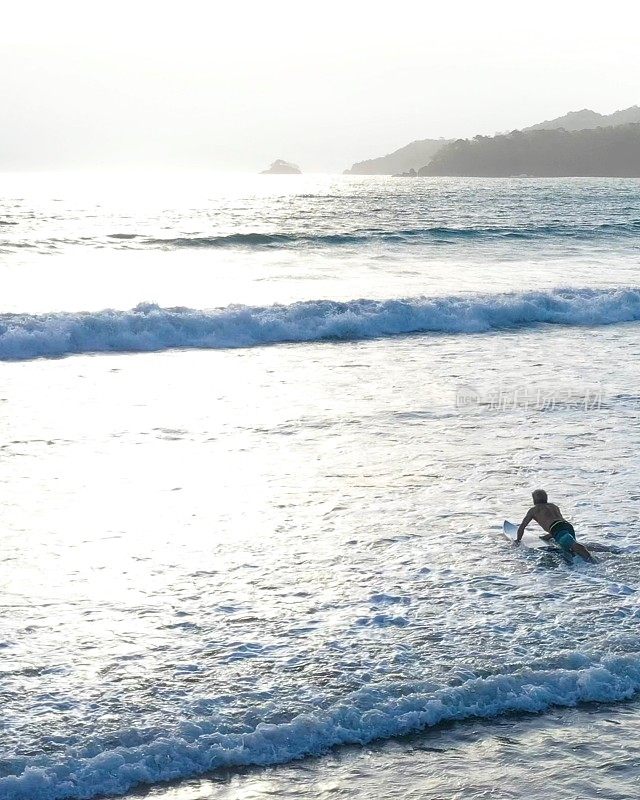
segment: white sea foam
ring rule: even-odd
[[[0,778],[0,796],[5,800],[62,800],[120,794],[137,785],[154,783],[203,774],[219,768],[283,763],[309,755],[322,753],[334,746],[344,744],[363,744],[376,739],[400,736],[448,721],[477,717],[488,718],[511,712],[539,713],[553,706],[573,706],[581,702],[610,702],[631,698],[640,688],[640,654],[606,657],[596,661],[576,653],[574,669],[531,670],[512,675],[504,674],[468,680],[460,685],[432,691],[420,686],[377,686],[359,690],[325,711],[303,714],[284,724],[260,724],[250,733],[220,734],[210,722],[189,723],[170,736],[159,736],[147,744],[127,746],[127,739],[137,739],[133,731],[121,731],[121,746],[107,748],[97,755],[86,755],[70,746],[67,758],[55,760],[44,756],[21,759],[22,767],[15,774]]]
[[[0,315],[0,360],[20,359],[94,352],[156,351],[175,348],[235,348],[285,342],[304,342],[324,340],[352,340],[415,333],[468,334],[543,323],[592,326],[640,320],[640,289],[622,287],[606,289],[563,289],[503,294],[376,300],[360,299],[343,302],[321,300],[260,307],[238,305],[212,310],[199,310],[187,308],[162,308],[153,304],[141,304],[129,311],[107,310],[96,312]]]

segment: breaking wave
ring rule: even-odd
[[[638,654],[606,657],[596,661],[576,653],[574,668],[535,670],[472,679],[458,685],[433,690],[424,685],[392,685],[363,688],[325,710],[310,711],[282,724],[261,723],[247,732],[222,733],[212,721],[202,720],[181,723],[173,732],[159,732],[142,744],[136,730],[123,730],[102,749],[98,738],[85,748],[69,744],[64,754],[31,756],[3,760],[0,795],[5,800],[72,800],[125,793],[132,787],[197,776],[222,768],[278,764],[325,752],[336,745],[365,744],[377,739],[398,737],[446,722],[474,718],[490,718],[513,712],[540,713],[554,706],[572,707],[582,702],[612,702],[631,698],[640,688],[640,662]]]
[[[236,348],[288,342],[307,342],[327,340],[355,340],[418,333],[468,334],[548,323],[566,325],[596,326],[640,320],[640,288],[583,288],[499,294],[376,300],[362,299],[341,302],[327,300],[305,301],[287,305],[257,306],[234,305],[218,309],[164,308],[146,302],[129,311],[107,310],[96,312],[58,312],[39,315],[17,314],[0,314],[0,361],[96,352],[147,352],[178,348]]]

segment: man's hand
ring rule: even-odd
[[[521,543],[521,540],[517,539],[514,542],[514,546],[518,547]]]
[[[531,508],[525,516],[518,529],[515,543],[517,547],[518,546],[524,534],[526,528],[533,518],[534,508]]]

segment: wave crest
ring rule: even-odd
[[[289,305],[257,306],[234,305],[214,310],[199,310],[187,308],[164,308],[146,302],[129,311],[109,310],[94,312],[57,312],[40,315],[20,314],[0,314],[0,361],[96,352],[147,352],[178,348],[235,348],[287,342],[306,342],[328,340],[354,340],[417,333],[469,334],[544,323],[593,326],[640,320],[640,288],[592,289],[582,288],[502,294],[377,300],[360,299],[343,302],[324,300],[298,302]]]
[[[426,686],[387,685],[361,689],[324,711],[307,712],[281,724],[260,724],[248,733],[219,733],[213,723],[203,720],[187,723],[172,734],[161,734],[146,744],[132,744],[137,740],[136,731],[120,731],[120,744],[114,747],[112,739],[98,755],[70,746],[66,758],[57,762],[45,755],[15,759],[16,772],[0,778],[0,796],[5,800],[71,800],[123,793],[136,786],[197,776],[221,768],[284,763],[307,756],[321,754],[338,745],[367,743],[377,739],[402,736],[449,721],[493,717],[514,712],[539,713],[553,706],[574,706],[581,702],[612,702],[631,698],[640,688],[640,654],[605,657],[598,661],[575,653],[576,669],[527,670],[515,675],[502,674],[469,680],[460,685],[431,690]],[[11,768],[10,759],[5,759],[5,767]]]
[[[428,241],[443,242],[490,240],[535,240],[556,238],[582,240],[636,236],[640,228],[640,221],[619,223],[605,223],[595,226],[581,226],[558,224],[502,227],[496,226],[458,228],[445,226],[399,229],[375,229],[317,234],[248,232],[214,236],[195,235],[161,238],[147,238],[134,234],[112,234],[111,238],[134,239],[137,246],[172,248],[224,248],[228,247],[259,248],[284,247],[301,245],[312,246],[338,246],[359,245],[376,242],[395,243]]]

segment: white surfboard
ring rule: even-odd
[[[540,549],[544,550],[551,549],[558,550],[559,548],[554,547],[547,542],[543,541],[540,535],[527,530],[524,533],[520,544],[532,549]],[[513,543],[516,541],[518,526],[510,522],[505,520],[503,524],[503,533],[508,540]]]
[[[540,537],[531,531],[525,530],[524,534],[521,541],[521,545],[534,549],[545,549],[549,547],[548,543],[545,543]],[[503,532],[505,536],[510,542],[515,543],[517,536],[518,526],[510,521],[505,520],[503,524]]]

